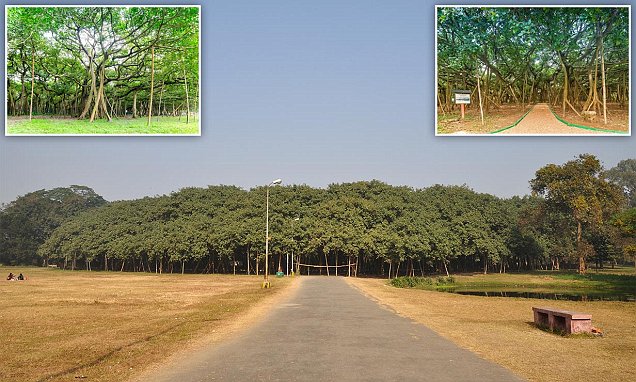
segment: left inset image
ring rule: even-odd
[[[149,135],[172,136],[200,136],[200,6],[5,6],[5,52],[6,94],[5,136],[39,135],[144,136]]]

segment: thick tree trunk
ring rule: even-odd
[[[582,225],[580,221],[577,221],[577,249],[579,252],[579,270],[578,270],[580,274],[584,274],[585,272],[585,260],[582,253],[581,254],[582,234]]]
[[[105,90],[105,69],[102,65],[100,72],[100,86],[99,91],[100,97],[99,97],[101,101],[100,106],[104,115],[105,115],[109,122],[112,121],[111,115],[109,113],[106,101]]]

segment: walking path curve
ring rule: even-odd
[[[610,134],[611,132],[607,132],[590,130],[569,126],[559,121],[551,112],[548,105],[544,103],[540,103],[535,105],[531,111],[515,126],[509,129],[502,131],[496,134],[540,135],[544,134],[549,135],[576,135],[599,134]]]
[[[301,284],[290,298],[277,306],[271,306],[271,312],[261,322],[233,339],[212,348],[202,350],[184,360],[160,369],[148,379],[160,382],[173,381],[424,381],[521,381],[521,379],[502,367],[485,360],[439,336],[426,327],[398,315],[368,298],[338,277],[305,276],[298,280]]]

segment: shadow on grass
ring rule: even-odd
[[[185,324],[185,322],[172,326],[158,333],[140,339],[118,347],[91,361],[44,377],[36,381],[39,382],[43,382],[68,375],[72,374],[82,369],[95,366],[105,361],[112,356],[125,349],[139,344],[148,342],[171,331],[176,329]]]
[[[526,321],[525,323],[529,326],[535,329],[539,330],[565,338],[582,339],[592,339],[602,337],[602,336],[591,334],[593,333],[576,333],[570,334],[563,330],[552,330],[546,326],[536,324],[532,321]]]

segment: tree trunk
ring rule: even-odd
[[[34,63],[35,49],[32,45],[32,56],[31,77],[31,93],[30,104],[29,119],[31,122],[32,118],[33,105],[34,89]]]
[[[182,60],[184,77],[185,90],[186,100],[186,105],[187,109],[186,114],[186,124],[189,123],[189,117],[190,109],[189,98],[188,87],[187,76],[185,68],[185,64],[183,60],[182,58]]]
[[[607,111],[606,102],[607,98],[606,91],[605,70],[604,53],[603,42],[601,37],[600,41],[601,47],[600,51],[601,57],[601,66],[602,86],[603,108],[603,112],[604,124],[607,124]]]
[[[338,252],[336,252],[335,255],[335,276],[338,276]]]
[[[247,275],[251,274],[250,273],[250,260],[249,247],[246,254],[247,270]]]
[[[152,110],[153,101],[154,83],[154,60],[155,62],[154,46],[152,46],[151,49],[151,76],[150,93],[149,100],[148,115],[147,126],[149,126],[151,122]]]
[[[481,124],[483,127],[484,123],[483,108],[482,95],[481,97],[480,83],[479,74],[477,77],[477,86],[479,98],[480,115],[481,119]]]
[[[490,69],[488,66],[486,69],[486,74],[484,82],[484,97],[483,108],[485,109],[486,113],[488,113],[490,109],[490,103],[488,102],[490,93]],[[478,84],[479,86],[479,82],[478,80]],[[482,120],[482,124],[483,126],[483,122]]]
[[[567,68],[565,64],[561,53],[560,52],[559,56],[561,60],[561,64],[564,76],[563,89],[562,113],[563,117],[565,117],[566,109],[566,104],[568,97],[568,77]]]
[[[164,91],[165,83],[162,83],[161,88],[160,97],[157,114],[157,121],[159,121],[159,117],[161,116],[162,112],[161,108],[162,106],[162,98]]]
[[[106,98],[105,93],[105,88],[104,84],[105,76],[105,69],[103,66],[100,71],[100,90],[101,107],[104,114],[107,118],[109,122],[112,120],[111,116],[108,110]]]
[[[133,99],[132,114],[132,118],[136,118],[137,116],[137,92],[135,91],[133,95]]]
[[[585,271],[585,260],[582,253],[581,254],[582,234],[582,225],[580,221],[577,221],[577,249],[579,252],[579,273],[584,275]]]

